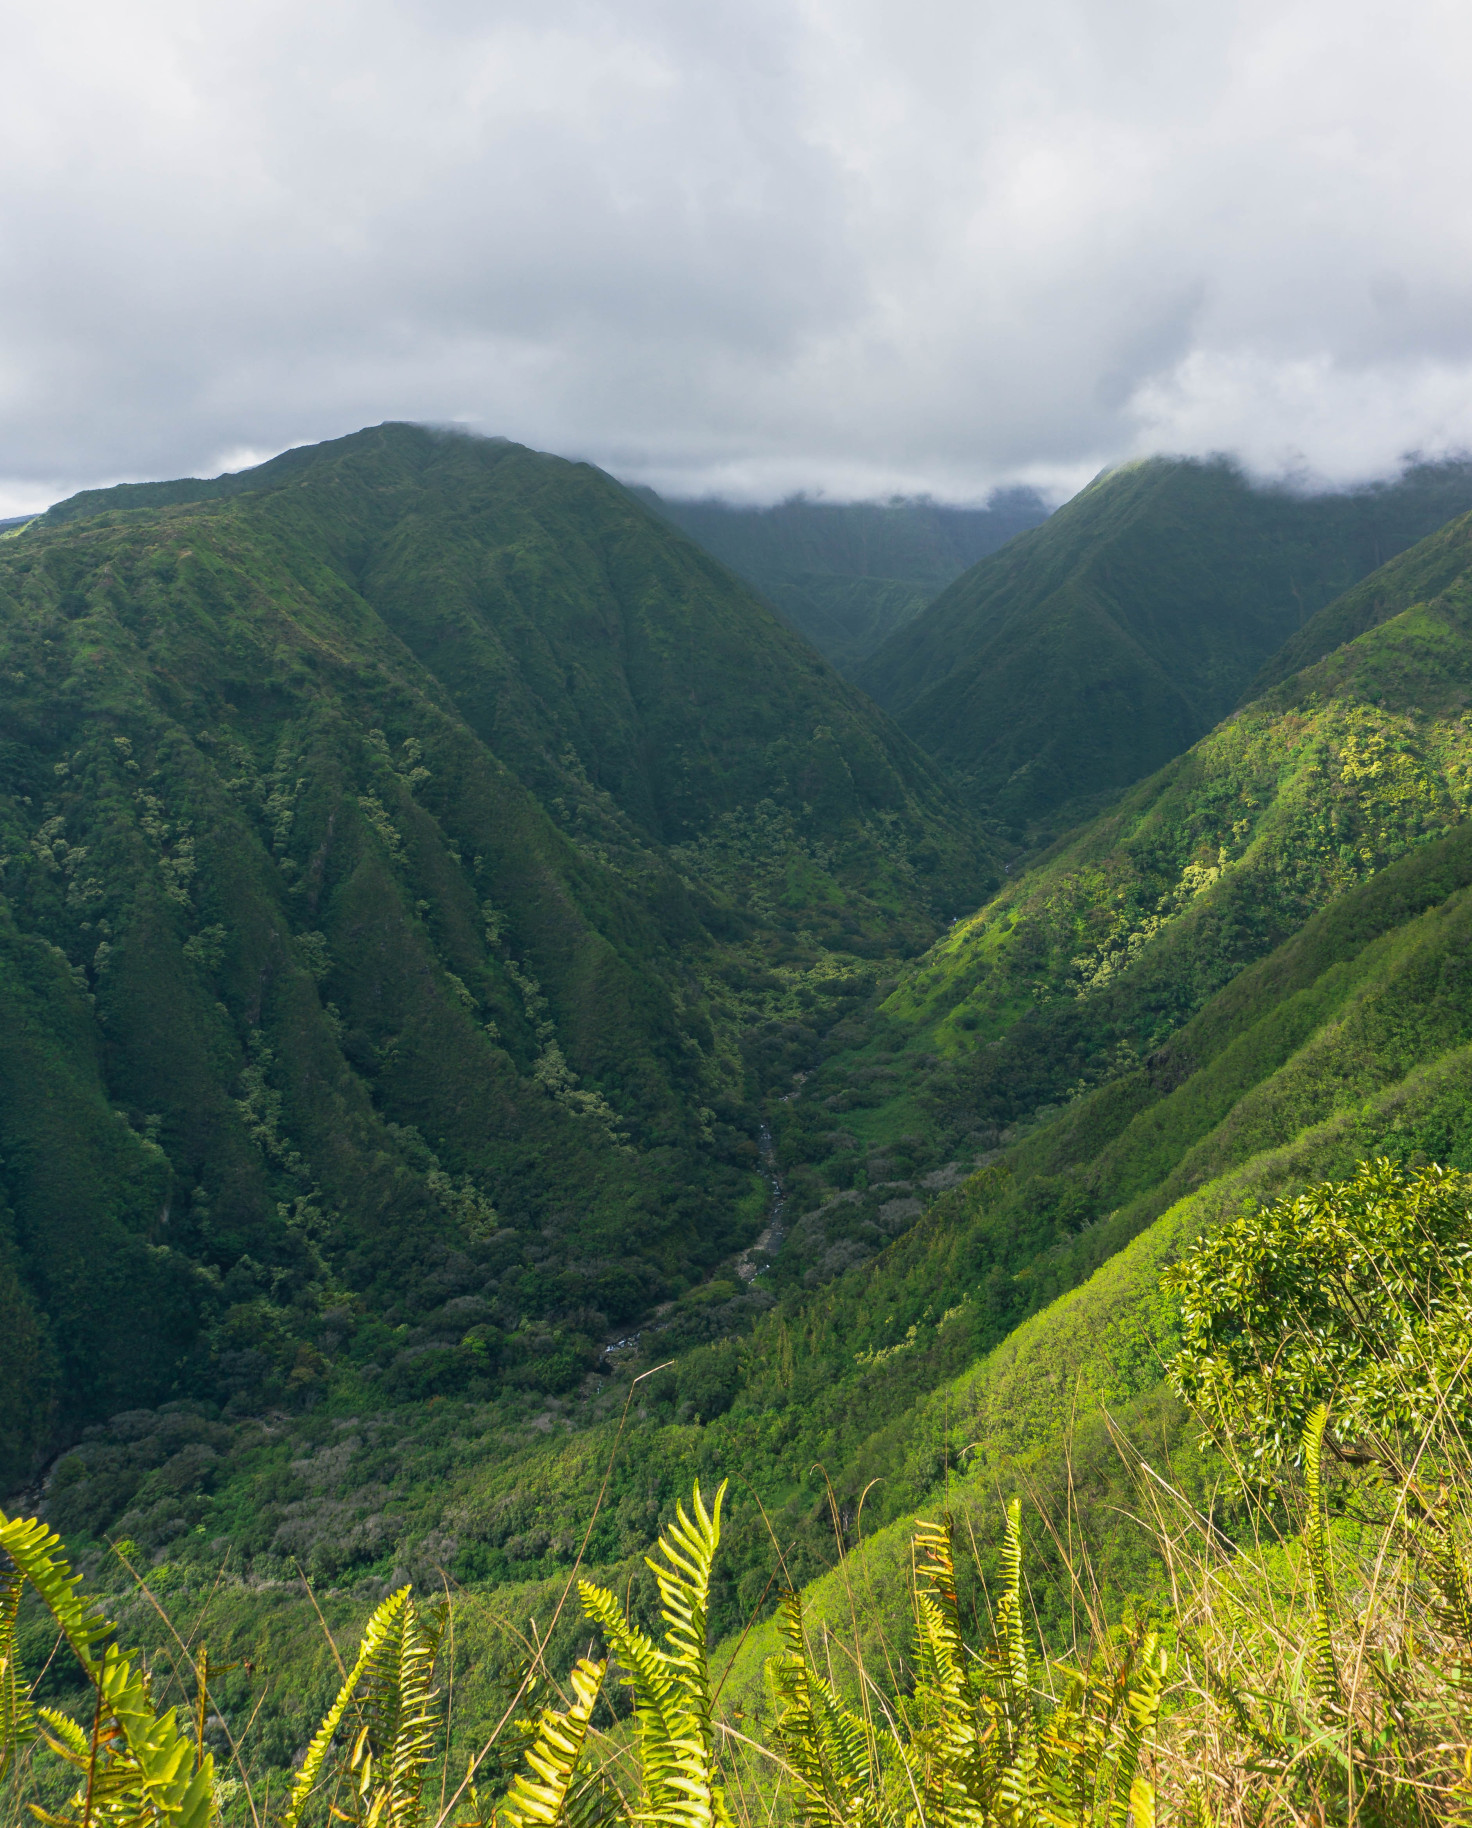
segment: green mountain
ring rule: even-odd
[[[11,1478],[56,1434],[117,1411],[200,1394],[236,1413],[321,1390],[348,1361],[401,1397],[489,1388],[567,1389],[601,1364],[602,1338],[699,1281],[759,1231],[766,1202],[755,1133],[764,1074],[792,1071],[873,974],[864,959],[920,949],[987,881],[985,854],[929,762],[744,587],[600,473],[511,445],[388,425],[217,480],[126,487],[76,496],[0,545],[0,1000],[0,1446]]]
[[[671,500],[644,488],[633,492],[753,586],[840,671],[850,675],[887,637],[910,622],[970,565],[1047,518],[1048,509],[1034,491],[1020,488],[997,493],[984,509],[949,508],[924,499],[836,504],[796,497],[770,508],[744,508],[714,500]]]
[[[1258,672],[1324,606],[1382,563],[1472,506],[1472,463],[1416,466],[1395,483],[1319,497],[1254,487],[1230,463],[1156,459],[1107,472],[1041,526],[979,563],[854,671],[856,679],[959,781],[975,809],[1034,842],[1077,821],[1187,748],[1242,701]],[[1295,671],[1307,655],[1282,662]]]
[[[1300,637],[1306,652],[1328,647],[1324,657],[1271,688],[1053,850],[903,974],[875,1014],[869,1053],[887,1031],[897,1071],[830,1094],[850,1128],[878,1133],[926,1113],[948,1133],[974,1132],[984,1144],[1147,1061],[1209,999],[1332,902],[1410,852],[1461,826],[1471,803],[1463,699],[1472,666],[1462,620],[1472,562],[1472,519],[1464,516],[1393,561],[1315,617]],[[866,1053],[824,1067],[829,1080],[850,1075]],[[1364,631],[1340,646],[1336,635],[1356,626]]]
[[[1208,1225],[1375,1154],[1472,1166],[1472,513],[1451,522],[1323,608],[1296,636],[1298,664],[910,959],[899,956],[926,919],[917,886],[950,870],[946,805],[879,718],[864,725],[912,796],[915,844],[938,847],[934,870],[895,871],[888,916],[842,873],[872,815],[855,802],[820,840],[796,796],[769,841],[807,859],[877,948],[872,960],[820,944],[818,929],[750,908],[761,853],[656,837],[617,801],[590,837],[522,781],[468,726],[471,676],[410,656],[376,562],[322,525],[405,468],[450,590],[457,520],[437,507],[470,465],[482,529],[506,486],[608,487],[552,460],[392,428],[288,461],[275,482],[232,499],[99,512],[16,540],[39,634],[0,678],[51,665],[45,645],[83,626],[43,704],[58,721],[76,699],[100,736],[0,750],[16,774],[7,858],[19,858],[4,1113],[40,1107],[64,1065],[80,1092],[39,1142],[9,1114],[0,1152],[16,1233],[1,1350],[32,1379],[69,1344],[32,1257],[39,1193],[99,1161],[134,1198],[114,1229],[150,1246],[153,1312],[204,1283],[194,1396],[143,1400],[88,1431],[49,1476],[48,1510],[94,1567],[117,1534],[154,1556],[157,1588],[209,1613],[210,1653],[270,1668],[269,1687],[239,1690],[253,1755],[283,1776],[335,1679],[296,1568],[316,1580],[329,1627],[352,1631],[391,1582],[454,1583],[466,1673],[455,1689],[459,1769],[516,1692],[528,1617],[563,1663],[588,1643],[572,1605],[555,1611],[591,1523],[583,1566],[646,1618],[654,1598],[642,1555],[694,1478],[733,1481],[710,1623],[728,1667],[722,1702],[739,1731],[769,1705],[759,1674],[779,1582],[803,1585],[811,1629],[879,1646],[902,1638],[907,1522],[943,1506],[985,1546],[1006,1495],[1036,1503],[1028,1561],[1037,1626],[1062,1650],[1075,1611],[1058,1546],[1088,1532],[1106,1613],[1159,1589],[1160,1571],[1115,1517],[1136,1507],[1121,1434],[1204,1507],[1215,1471],[1160,1376],[1178,1324],[1159,1274]],[[235,1075],[210,1110],[235,1109],[283,1230],[323,1267],[247,1252],[281,1282],[240,1291],[215,1242],[220,1183],[208,1182],[196,1256],[174,1244],[178,1105],[123,1090],[132,1033],[185,1002],[165,972],[115,1003],[126,930],[86,886],[92,877],[180,922]],[[508,900],[524,848],[471,896],[463,951],[440,936],[480,845],[453,821],[473,757],[498,770],[495,805],[539,846],[537,896]],[[310,714],[324,774],[293,760],[278,780],[304,781],[279,848],[264,760],[216,778],[222,745],[175,732],[245,729],[202,698],[232,653],[228,700],[263,725],[261,757]],[[462,998],[436,989],[452,970],[509,1059],[497,1181],[456,1124],[477,1078],[448,1059]],[[623,946],[646,1000],[603,1011],[552,945],[529,952],[551,909],[586,949]],[[582,1371],[597,1328],[566,1291],[576,1276],[626,1328],[600,1375]],[[750,1130],[761,1088],[784,1198],[769,1209],[753,1183]],[[143,868],[81,823],[81,806],[133,807]],[[707,563],[624,500],[617,524],[676,568]],[[127,761],[166,777],[145,712],[187,758],[193,814]],[[327,1195],[370,1148],[384,1218]],[[668,856],[693,922],[647,941]],[[252,906],[282,952],[210,935]],[[370,1029],[379,999],[432,1002],[429,1040],[403,1015]],[[622,1069],[634,1063],[669,1140],[652,1147]],[[245,861],[208,902],[216,825]],[[406,1186],[462,1213],[410,1231]],[[625,1051],[601,1076],[579,1037],[619,1032]],[[711,1139],[678,1130],[681,1096],[706,1096]],[[288,948],[303,949],[293,1028],[280,1016]],[[322,1195],[297,1193],[271,1135],[310,1166]],[[662,997],[698,1050],[656,1047]],[[625,1309],[603,1292],[614,1265],[647,1279]],[[67,943],[103,908],[102,966]],[[70,795],[81,770],[88,796],[59,828],[42,796]],[[536,1197],[582,1148],[528,1222],[505,1223],[515,1197]],[[140,1601],[118,1600],[133,1637],[160,1630]],[[296,1089],[314,1074],[343,1089],[330,1110]],[[207,1088],[216,1055],[200,1048],[179,1069]],[[533,1018],[519,981],[532,973],[552,1015]],[[71,1309],[111,1353],[107,1316]],[[725,1117],[706,1089],[730,1059]],[[345,659],[305,660],[308,629]],[[684,1233],[656,1202],[686,1197]],[[545,1067],[552,1039],[577,1086]],[[55,1198],[52,1239],[76,1203]]]

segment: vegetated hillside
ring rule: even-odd
[[[1107,472],[1041,526],[977,565],[855,671],[855,678],[957,778],[975,808],[1021,837],[1044,841],[1189,747],[1243,699],[1259,670],[1327,603],[1395,555],[1472,506],[1472,463],[1418,465],[1392,484],[1315,497],[1255,487],[1229,463],[1158,458]],[[1291,672],[1312,656],[1300,651]]]
[[[1131,1203],[1156,1175],[1174,1199],[1218,1170],[1194,1155],[1202,1135],[1173,1130],[1152,1140],[1149,1176],[1114,1180],[1108,1122],[1128,1123],[1189,1080],[1173,1111],[1204,1095],[1209,1010],[1242,1006],[1291,1052],[1305,1039],[1304,1014],[1282,1015],[1284,992],[1261,961],[1362,909],[1391,908],[1390,927],[1404,919],[1390,885],[1412,881],[1423,857],[1460,856],[1472,788],[1472,521],[1463,518],[1392,563],[1324,613],[1327,627],[1348,616],[1377,625],[1260,698],[1052,854],[903,973],[873,1016],[843,1022],[830,1039],[848,1044],[782,1106],[775,1125],[786,1162],[803,1250],[775,1271],[778,1283],[876,1250],[883,1240],[864,1229],[876,1198],[901,1198],[896,1180],[969,1155],[1008,1164],[1006,1187],[993,1195],[998,1215],[950,1299],[972,1278],[993,1288],[995,1338],[1075,1277],[1075,1233],[1090,1268],[1160,1210]],[[1369,1069],[1411,1073],[1421,1041],[1408,1054],[1372,1053]],[[1225,1120],[1247,1081],[1202,1107],[1212,1126]],[[1427,863],[1430,905],[1461,887]],[[1051,1152],[1027,1175],[1035,1131]]]
[[[1058,1543],[1087,1541],[1107,1609],[1159,1590],[1161,1574],[1128,1521],[1137,1502],[1099,1405],[1181,1491],[1204,1500],[1213,1470],[1160,1376],[1177,1324],[1159,1274],[1206,1226],[1373,1155],[1472,1161],[1472,1005],[1465,993],[1472,920],[1472,826],[1409,852],[1313,918],[1295,938],[1226,988],[1172,1044],[1185,1076],[1096,1090],[1020,1139],[876,1259],[813,1296],[793,1290],[744,1338],[694,1350],[635,1392],[640,1406],[621,1430],[619,1385],[585,1403],[556,1403],[514,1428],[493,1407],[454,1400],[371,1414],[349,1390],[321,1409],[231,1432],[187,1407],[121,1418],[60,1463],[50,1486],[51,1515],[84,1548],[106,1528],[168,1553],[169,1591],[210,1597],[212,1655],[249,1656],[275,1671],[273,1704],[257,1717],[264,1761],[285,1766],[315,1697],[309,1611],[295,1584],[293,1556],[331,1591],[334,1628],[361,1619],[388,1579],[437,1583],[439,1567],[474,1595],[462,1732],[472,1741],[509,1701],[520,1672],[512,1621],[550,1617],[613,1464],[588,1551],[594,1574],[629,1592],[638,1617],[652,1599],[640,1557],[692,1480],[734,1479],[711,1625],[734,1659],[725,1704],[751,1721],[768,1707],[758,1672],[774,1627],[747,1624],[769,1610],[779,1547],[782,1577],[803,1583],[812,1627],[894,1650],[904,1643],[903,1593],[892,1586],[912,1517],[942,1503],[981,1546],[981,1574],[994,1576],[999,1500],[1018,1491],[1049,1514],[1059,1533],[1030,1517],[1029,1579],[1037,1624],[1066,1643],[1072,1602]],[[1082,1228],[1047,1197],[1070,1175],[1121,1205],[1110,1222]],[[564,1615],[552,1655],[565,1661],[584,1647],[587,1629]],[[835,1522],[847,1549],[866,1543],[863,1561],[834,1574]],[[224,1543],[249,1581],[213,1585]],[[1033,1230],[1014,1242],[1010,1230],[1031,1202]],[[1213,1493],[1217,1527],[1232,1526],[1231,1505]]]
[[[757,1168],[756,1097],[772,1065],[790,1073],[883,955],[917,949],[986,877],[985,858],[927,761],[741,585],[599,473],[515,446],[392,425],[283,457],[238,477],[107,490],[72,499],[0,546],[0,956],[0,1478],[16,1479],[58,1427],[187,1395],[239,1412],[319,1394],[348,1361],[383,1397],[570,1388],[598,1363],[602,1335],[682,1292],[758,1231],[767,1199]]]
[[[849,1024],[833,1038],[864,1042],[860,1051],[825,1066],[823,1086],[804,1087],[804,1106],[816,1097],[852,1131],[878,1139],[912,1122],[987,1140],[1139,1065],[1231,978],[1295,932],[1312,913],[1410,850],[1461,824],[1472,801],[1472,727],[1466,717],[1472,674],[1467,618],[1472,597],[1472,517],[1463,516],[1375,573],[1305,629],[1374,625],[1248,705],[1045,857],[901,974],[870,1030]]]
[[[1048,508],[1033,490],[1020,488],[998,492],[983,509],[952,508],[921,499],[837,504],[797,497],[770,508],[746,508],[714,500],[668,500],[645,488],[632,491],[758,589],[839,671],[849,674],[891,634],[909,622],[971,564],[1047,518]]]
[[[1110,1521],[1134,1501],[1099,1405],[1189,1494],[1205,1493],[1212,1470],[1159,1379],[1176,1323],[1159,1272],[1206,1225],[1374,1155],[1472,1165],[1472,515],[1387,566],[1324,619],[1375,624],[1245,709],[903,971],[878,1012],[847,1017],[830,1039],[850,1049],[814,1074],[802,1068],[771,1108],[789,1187],[789,1238],[762,1279],[774,1296],[761,1314],[737,1313],[737,1277],[652,1318],[616,1356],[616,1374],[517,1410],[461,1385],[430,1406],[339,1359],[316,1407],[227,1428],[206,1405],[168,1405],[118,1418],[58,1464],[48,1490],[53,1515],[82,1548],[118,1532],[169,1558],[171,1581],[211,1584],[226,1544],[251,1580],[211,1596],[211,1651],[310,1664],[292,1558],[336,1589],[332,1622],[361,1618],[388,1579],[452,1577],[478,1596],[463,1732],[499,1715],[518,1678],[514,1620],[549,1616],[607,1478],[589,1553],[594,1571],[647,1613],[651,1586],[639,1558],[694,1476],[735,1481],[711,1624],[736,1658],[725,1700],[752,1715],[765,1706],[753,1668],[771,1627],[741,1633],[785,1579],[807,1584],[814,1629],[846,1618],[865,1567],[862,1633],[872,1641],[897,1618],[876,1601],[916,1508],[973,1520],[987,1569],[999,1498],[1020,1487],[1051,1512],[1065,1541],[1087,1526],[1106,1605],[1115,1609],[1159,1579],[1137,1537]],[[1072,1599],[1047,1528],[1035,1524],[1029,1552],[1033,1598],[1044,1630],[1065,1636]],[[266,1762],[285,1765],[316,1696],[305,1682],[259,1725]],[[932,1166],[965,1147],[985,1158],[958,1186]],[[835,1526],[847,1549],[866,1538],[872,1559],[833,1576]],[[578,1623],[564,1612],[553,1654],[571,1656]]]

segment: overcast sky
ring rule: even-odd
[[[1065,493],[1107,462],[1141,450],[1235,450],[1256,468],[1347,480],[1390,470],[1402,454],[1472,447],[1472,8],[1461,0],[405,0],[4,0],[0,213],[0,513],[23,511],[87,483],[213,472],[389,417],[460,423],[594,461],[668,491],[770,499],[799,488],[843,498],[915,490],[967,501],[1018,478]]]

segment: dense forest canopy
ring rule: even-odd
[[[762,1229],[753,1051],[811,1042],[879,957],[917,950],[987,887],[988,855],[931,764],[736,581],[597,472],[508,445],[387,426],[217,482],[127,487],[69,501],[0,547],[6,1041],[0,1061],[8,1368],[4,1425],[13,1475],[55,1427],[186,1394],[253,1405],[318,1376],[324,1314],[345,1322],[360,1352],[433,1314],[469,1374],[556,1389],[578,1382],[608,1333],[689,1286]],[[439,1344],[404,1361],[405,1391],[433,1389]]]

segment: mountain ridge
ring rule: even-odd
[[[779,610],[787,621],[847,676],[892,632],[912,619],[974,561],[1047,517],[1047,508],[1034,491],[1021,488],[997,492],[983,509],[946,507],[923,498],[878,502],[832,503],[798,496],[769,508],[748,508],[713,500],[666,499],[645,488],[633,491],[640,499],[735,571]]]
[[[811,1051],[819,1028],[867,983],[864,954],[919,948],[976,879],[981,853],[928,762],[756,599],[598,472],[505,445],[391,425],[272,461],[263,478],[91,493],[0,546],[0,809],[16,983],[31,981],[56,1045],[9,1083],[0,1121],[0,1179],[9,1203],[0,1278],[35,1339],[8,1392],[6,1427],[72,1428],[102,1412],[207,1388],[239,1406],[318,1385],[336,1356],[357,1351],[421,1394],[494,1378],[562,1388],[598,1370],[601,1336],[685,1289],[761,1229],[756,1106],[768,1060]],[[24,1095],[39,1080],[52,1110],[71,1109],[77,1184],[64,1202],[44,1172],[64,1135]],[[159,1280],[152,1358],[127,1345],[130,1288]]]
[[[1036,841],[1085,816],[1189,746],[1252,691],[1254,678],[1315,614],[1381,563],[1472,506],[1472,463],[1414,466],[1399,482],[1338,495],[1309,497],[1255,487],[1229,462],[1155,458],[1105,472],[1046,522],[971,569],[858,669],[858,681],[965,786],[973,807]]]

